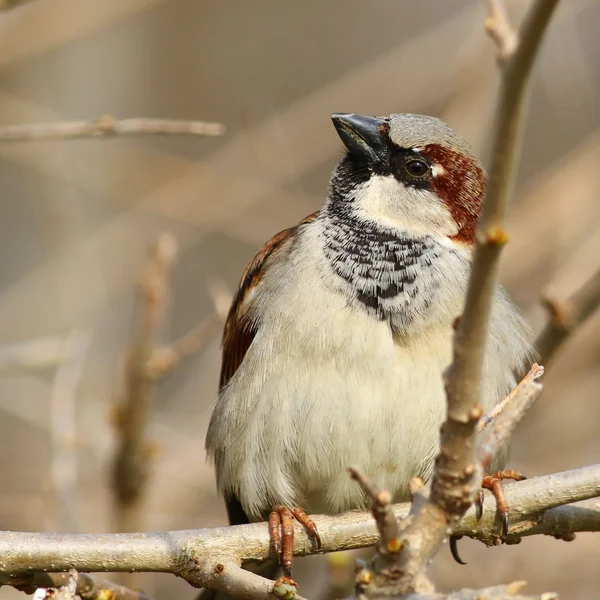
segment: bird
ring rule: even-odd
[[[244,271],[227,317],[224,332],[219,390],[206,435],[206,454],[214,461],[218,489],[225,499],[230,524],[269,520],[271,537],[282,564],[290,572],[292,559],[279,530],[296,517],[320,543],[310,513],[332,514],[368,507],[371,501],[347,473],[348,466],[357,466],[398,502],[409,499],[409,482],[415,475],[425,480],[431,477],[446,407],[443,373],[451,362],[453,325],[463,310],[474,247],[476,228],[486,190],[486,172],[468,143],[437,117],[414,114],[395,114],[383,117],[338,112],[330,117],[343,145],[343,155],[332,173],[324,206],[295,225],[276,234],[259,251]],[[515,386],[517,375],[533,354],[530,329],[502,287],[496,286],[483,367],[481,406],[488,411]],[[507,459],[504,450],[494,461],[500,469]]]

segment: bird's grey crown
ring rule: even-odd
[[[430,144],[438,144],[457,151],[470,157],[480,167],[480,162],[470,145],[444,122],[434,117],[423,115],[406,113],[408,114],[393,114],[388,117],[383,117],[389,124],[389,140],[400,148],[412,148],[426,146]]]

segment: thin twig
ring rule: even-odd
[[[504,63],[513,55],[517,48],[519,42],[517,32],[511,24],[508,17],[507,9],[503,0],[489,0],[488,5],[489,14],[484,24],[484,28],[486,32],[493,40],[497,47],[497,59],[500,64]]]
[[[560,301],[547,294],[544,299],[544,303],[550,313],[550,319],[547,325],[538,337],[536,343],[542,361],[546,363],[550,361],[566,339],[570,335],[600,306],[600,269],[587,281],[570,297],[566,300]]]
[[[352,478],[359,482],[362,488],[372,499],[372,513],[375,519],[381,538],[379,548],[381,554],[396,554],[400,548],[400,542],[399,538],[400,530],[394,514],[391,508],[391,502],[392,498],[389,492],[378,487],[375,482],[357,467],[352,467],[348,469]]]
[[[514,181],[516,161],[519,151],[528,83],[533,63],[557,0],[536,0],[519,31],[520,42],[511,56],[501,63],[502,77],[494,131],[491,170],[487,192],[476,234],[476,243],[464,312],[456,329],[453,361],[446,375],[447,419],[442,428],[440,452],[436,462],[429,499],[416,509],[402,535],[403,551],[399,553],[397,567],[402,574],[394,583],[396,594],[416,592],[429,593],[432,587],[425,575],[425,569],[445,538],[449,526],[463,515],[471,504],[481,483],[482,470],[475,457],[477,425],[483,413],[479,401],[481,394],[481,376],[491,308],[495,292],[500,251],[508,238],[505,229],[506,212]]]
[[[480,433],[484,430],[508,407],[513,404],[516,398],[520,393],[523,386],[529,382],[535,381],[541,377],[544,373],[544,367],[534,363],[527,374],[523,378],[520,382],[506,397],[506,398],[496,405],[481,418],[477,426],[477,432]]]
[[[71,139],[93,137],[105,137],[135,135],[178,135],[201,136],[219,136],[225,134],[225,128],[223,124],[198,121],[144,118],[117,119],[109,115],[104,115],[96,119],[85,121],[46,123],[34,123],[18,125],[6,125],[0,127],[0,142],[37,141],[56,139]]]
[[[182,362],[197,352],[218,329],[219,321],[216,314],[212,314],[204,320],[196,327],[168,346],[157,348],[152,355],[149,361],[147,368],[149,376],[155,379],[166,376],[171,372]]]
[[[15,343],[0,346],[0,373],[9,372],[7,373],[15,372],[55,368],[62,363],[65,357],[64,353],[65,347],[65,336],[63,336],[41,338],[29,341]]]
[[[116,572],[135,571],[174,573],[194,584],[223,590],[249,583],[258,595],[244,594],[243,598],[263,598],[264,587],[273,584],[237,567],[242,561],[263,560],[272,556],[267,523],[254,523],[247,525],[198,530],[121,534],[60,534],[21,532],[0,532],[0,585],[10,585],[37,571],[68,571],[71,567],[83,572]],[[600,496],[600,464],[565,472],[535,478],[507,485],[505,490],[510,510],[510,540],[533,534],[557,534],[582,531],[600,531],[600,509],[596,500],[590,508],[563,505]],[[320,533],[323,553],[374,546],[379,538],[371,513],[353,511],[342,515],[313,517]],[[473,507],[453,529],[453,534],[470,536],[491,544],[497,540],[501,530],[494,499],[488,496],[484,503],[482,518],[479,522]],[[294,554],[299,556],[316,553],[313,542],[300,525],[295,523]],[[407,517],[409,504],[393,506],[397,518]]]
[[[76,594],[83,600],[150,600],[143,592],[127,588],[106,580],[84,573],[77,573]],[[32,574],[24,575],[14,579],[10,585],[15,588],[28,594],[33,594],[38,588],[60,588],[67,584],[71,573],[48,573],[38,572]]]
[[[0,0],[0,11],[4,11],[12,9],[24,4],[31,2],[33,0]]]
[[[115,459],[114,470],[114,488],[116,500],[117,527],[119,531],[137,531],[140,518],[140,500],[147,481],[150,453],[150,447],[145,435],[153,384],[148,372],[148,365],[158,343],[158,337],[162,328],[168,295],[170,271],[175,259],[177,244],[172,236],[163,233],[151,250],[148,260],[139,277],[139,311],[137,328],[125,369],[125,396],[119,414],[119,428],[120,442]]]
[[[77,453],[75,448],[77,433],[76,415],[77,399],[77,391],[90,342],[90,334],[74,330],[64,342],[64,360],[57,370],[52,387],[50,407],[51,465],[52,480],[57,500],[60,529],[68,531],[77,531],[79,527],[79,510],[77,478]]]
[[[530,378],[522,381],[516,389],[509,405],[505,406],[504,410],[498,414],[492,423],[488,426],[483,435],[479,436],[477,447],[477,459],[486,471],[495,455],[508,441],[513,432],[542,392],[543,386]]]

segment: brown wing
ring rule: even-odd
[[[245,269],[227,317],[224,330],[222,362],[219,385],[219,389],[226,385],[241,364],[245,354],[256,334],[257,323],[245,317],[246,311],[244,303],[249,293],[259,282],[268,266],[269,262],[302,225],[312,222],[318,217],[318,211],[304,218],[298,225],[279,232],[264,245]]]

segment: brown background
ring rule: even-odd
[[[340,0],[295,2],[278,0],[38,0],[0,15],[0,118],[3,124],[91,118],[107,113],[122,117],[149,116],[223,121],[229,130],[223,138],[140,138],[0,144],[0,342],[7,344],[83,329],[92,336],[76,407],[77,437],[66,441],[76,454],[78,480],[73,512],[61,509],[51,471],[51,371],[2,373],[0,380],[0,529],[106,531],[113,528],[109,473],[115,438],[108,415],[118,393],[118,368],[131,331],[135,277],[149,243],[162,231],[171,231],[181,243],[165,340],[175,339],[212,313],[214,290],[233,290],[243,267],[263,240],[322,205],[329,174],[342,149],[328,116],[330,112],[418,112],[439,115],[464,135],[485,158],[497,79],[491,45],[482,32],[484,2],[464,0]],[[546,285],[565,296],[600,264],[600,5],[592,0],[563,0],[538,61],[516,197],[510,223],[511,240],[504,257],[502,280],[536,331],[545,320],[537,301]],[[143,512],[144,529],[191,528],[225,523],[225,516],[202,445],[217,382],[220,342],[215,334],[197,355],[155,389],[149,435],[159,447]],[[547,391],[515,437],[512,465],[532,476],[597,462],[600,450],[600,318],[596,318],[570,341],[546,379]],[[599,597],[599,537],[586,533],[570,544],[548,538],[526,539],[518,546],[489,549],[468,540],[460,545],[468,567],[454,565],[445,549],[436,561],[435,572],[441,589],[526,579],[532,591],[558,591],[571,600]],[[171,576],[141,577],[137,583],[157,598],[192,598],[195,592]],[[325,574],[302,591],[311,598],[324,597]],[[509,2],[515,21],[529,2]],[[18,596],[16,591],[2,589],[1,600]],[[311,567],[322,559],[301,561]]]

